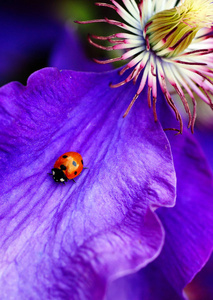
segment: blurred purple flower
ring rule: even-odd
[[[113,69],[110,65],[101,65],[96,63],[89,58],[86,54],[83,48],[81,41],[78,36],[76,30],[72,27],[70,23],[68,23],[63,27],[63,32],[54,47],[50,56],[49,62],[49,66],[53,66],[62,69],[68,69],[80,71],[86,71],[101,72]]]
[[[87,57],[76,31],[68,21],[66,25],[62,22],[58,20],[54,14],[46,13],[47,8],[43,8],[43,3],[38,6],[36,11],[34,11],[35,7],[27,7],[32,4],[24,5],[24,12],[22,7],[16,7],[17,3],[8,7],[2,3],[0,6],[0,24],[1,28],[0,35],[0,41],[1,45],[0,50],[0,86],[10,81],[19,78],[20,81],[25,82],[30,74],[34,71],[40,68],[50,66],[58,67],[60,69],[68,69],[85,71],[92,70],[96,72],[113,69],[109,66],[103,66],[99,65]]]
[[[0,34],[0,41],[1,45],[0,50],[0,85],[7,83],[10,80],[15,80],[18,76],[25,81],[29,74],[40,67],[48,66],[46,64],[48,54],[59,37],[62,32],[62,25],[52,17],[45,14],[41,10],[38,12],[33,12],[25,7],[24,11],[17,11],[14,7],[6,8],[0,4],[0,25],[1,29]]]
[[[10,83],[0,89],[0,101],[1,197],[1,232],[0,236],[1,262],[0,299],[103,299],[105,295],[109,300],[140,299],[183,299],[182,289],[204,265],[212,250],[212,210],[212,175],[200,148],[192,136],[185,132],[180,137],[170,133],[166,136],[159,123],[154,123],[152,114],[145,101],[148,91],[146,87],[126,119],[121,118],[129,101],[133,98],[137,88],[130,83],[117,89],[111,89],[108,83],[117,81],[121,78],[116,71],[104,73],[84,73],[46,68],[31,75],[26,87],[18,83]],[[87,169],[76,179],[76,184],[68,182],[65,186],[55,183],[48,174],[58,156],[67,151],[76,151],[82,154]],[[158,94],[162,106],[159,115],[164,128],[170,123],[175,122],[174,117],[163,103],[163,94]]]

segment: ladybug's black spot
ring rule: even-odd
[[[82,166],[83,164],[83,160],[81,160]]]
[[[69,157],[66,155],[61,156],[64,158],[65,158]]]
[[[60,164],[60,169],[62,170],[66,170],[66,166],[62,164],[61,166]]]
[[[77,171],[75,171],[74,174],[77,175]]]
[[[77,163],[74,161],[71,163],[75,166],[77,166]]]

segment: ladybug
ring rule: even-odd
[[[52,175],[55,182],[62,182],[64,185],[68,180],[72,180],[71,179],[75,182],[74,178],[78,176],[82,171],[84,167],[83,166],[83,159],[81,155],[79,153],[75,152],[67,152],[63,154],[56,160],[56,161],[52,170],[51,171],[50,175]]]

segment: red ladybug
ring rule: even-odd
[[[74,178],[77,176],[81,173],[84,167],[83,166],[83,159],[81,155],[79,153],[75,152],[66,152],[57,159],[54,165],[54,168],[50,171],[52,171],[51,175],[52,175],[55,182],[60,182],[64,183],[72,179],[75,183]]]

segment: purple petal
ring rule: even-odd
[[[116,80],[117,71],[103,74],[80,73],[69,71],[60,72],[56,69],[49,68],[36,72],[29,78],[27,88],[15,82],[1,88],[1,165],[1,243],[1,282],[0,293],[8,298],[21,298],[46,299],[51,298],[64,299],[72,296],[72,299],[102,299],[108,280],[132,272],[146,265],[158,256],[163,244],[164,236],[161,224],[151,208],[174,205],[176,179],[169,145],[159,124],[154,124],[152,113],[148,108],[146,101],[138,100],[127,118],[121,118],[135,92],[135,87],[131,85],[114,90],[109,87],[109,82]],[[58,156],[68,151],[76,151],[82,154],[87,168],[76,180],[76,184],[69,182],[64,186],[56,183],[47,175]]]
[[[167,300],[174,299],[184,299],[182,291],[186,284],[190,282],[197,272],[203,267],[212,251],[213,243],[213,197],[212,193],[213,187],[213,178],[205,158],[199,146],[192,135],[185,130],[183,135],[174,136],[174,132],[167,133],[171,145],[175,168],[177,176],[177,198],[175,207],[171,208],[160,208],[156,211],[162,223],[165,230],[165,242],[161,253],[158,258],[145,268],[135,274],[118,279],[109,286],[108,295],[108,300],[115,299],[121,294],[120,300],[131,299]],[[170,117],[169,111],[165,108],[162,120],[164,128],[173,121]]]
[[[213,245],[213,194],[212,196],[213,184],[212,175],[200,148],[193,138],[190,134],[185,133],[184,136],[175,137],[170,135],[169,139],[171,144],[175,167],[177,175],[177,195],[176,206],[171,211],[163,209],[159,209],[157,213],[161,220],[166,231],[166,238],[164,248],[158,260],[158,265],[162,270],[168,280],[176,290],[181,290],[195,275],[203,266],[211,253]]]
[[[163,274],[160,269],[155,267],[154,263],[151,263],[145,268],[136,273],[125,276],[116,280],[112,282],[108,290],[107,296],[107,300],[112,300],[116,299],[123,300],[140,300],[144,299],[151,300],[181,300],[186,299],[181,295],[176,292],[176,291],[168,281]]]
[[[186,130],[182,136],[176,136],[172,133],[168,131],[168,137],[171,145],[175,168],[177,176],[177,195],[176,206],[170,210],[160,208],[157,212],[163,224],[166,231],[166,238],[164,247],[160,256],[157,260],[157,264],[173,287],[178,291],[182,290],[186,284],[190,282],[195,275],[204,265],[208,259],[213,249],[213,177],[205,157],[200,147],[193,136]],[[171,115],[166,107],[164,107],[164,113],[161,119],[163,126],[168,127],[164,124],[173,122]]]
[[[209,163],[212,170],[213,172],[213,154],[212,156],[213,150],[213,129],[211,130],[200,131],[198,128],[195,133],[196,137],[201,145],[204,152],[207,158]]]
[[[185,289],[188,296],[189,294],[190,299],[195,300],[201,300],[203,299],[208,300],[212,300],[213,296],[213,284],[212,286],[213,278],[213,254],[207,263],[204,267],[196,276],[191,283]]]

